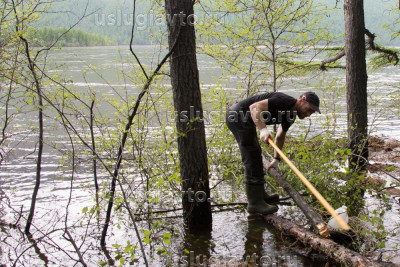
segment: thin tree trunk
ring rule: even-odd
[[[357,170],[365,168],[368,158],[368,138],[367,95],[367,80],[366,61],[365,56],[366,52],[365,45],[365,29],[363,5],[363,0],[344,0],[345,31],[345,43],[346,65],[346,90],[348,118],[348,128],[349,146],[352,152],[349,162],[351,168]]]
[[[99,219],[100,214],[99,203],[99,189],[97,173],[97,165],[96,150],[96,146],[94,132],[94,112],[93,112],[95,101],[95,97],[93,94],[93,99],[91,103],[90,110],[90,126],[89,124],[90,129],[92,148],[92,159],[93,173],[94,179],[95,191],[96,197],[95,195],[96,201],[96,211],[98,221]]]
[[[111,214],[114,202],[114,198],[116,187],[116,185],[122,161],[123,153],[130,129],[133,124],[133,120],[137,114],[141,101],[144,96],[149,90],[153,80],[163,66],[171,55],[177,45],[173,44],[170,51],[164,57],[150,76],[146,74],[147,80],[136,100],[135,105],[132,110],[127,122],[125,126],[125,129],[122,135],[121,141],[117,156],[112,178],[110,192],[109,191],[110,196],[107,208],[104,226],[103,227],[100,243],[103,250],[105,250],[106,238],[108,228],[111,218]],[[142,251],[144,251],[143,247],[141,246]]]
[[[36,177],[34,189],[32,195],[30,211],[28,216],[26,225],[25,232],[28,236],[30,233],[30,229],[35,211],[36,201],[41,181],[41,169],[43,149],[43,135],[44,131],[43,126],[43,105],[41,89],[36,73],[34,69],[34,64],[30,62],[30,68],[35,80],[35,85],[38,97],[38,121],[39,125],[38,148],[38,152],[36,166]],[[27,42],[26,44],[26,50],[29,57],[29,50]]]
[[[273,92],[276,92],[277,90],[277,79],[276,66],[277,64],[276,53],[275,49],[276,51],[275,43],[273,43],[271,44],[272,48],[272,58],[273,74],[273,78],[272,76],[273,82]],[[277,130],[275,129],[274,129],[275,131]]]
[[[179,133],[178,140],[178,145],[182,186],[183,192],[194,192],[191,194],[184,194],[182,199],[184,220],[185,224],[190,229],[205,228],[211,228],[212,219],[210,202],[208,201],[210,194],[208,175],[207,153],[206,148],[204,123],[202,119],[203,113],[196,55],[196,49],[195,32],[193,24],[193,0],[166,0],[165,5],[168,23],[169,41],[170,48],[176,41],[176,48],[171,57],[171,79],[175,111],[178,115],[176,126]],[[181,33],[177,39],[178,32]]]
[[[299,208],[300,208],[311,223],[315,231],[319,233],[322,237],[329,237],[329,231],[326,226],[324,221],[321,216],[310,207],[303,198],[284,178],[281,173],[272,168],[271,167],[269,173],[278,183],[292,198]],[[263,154],[263,164],[265,168],[267,168],[268,162]]]
[[[37,108],[38,106],[38,124],[39,128],[38,141],[38,150],[36,166],[36,176],[34,189],[32,195],[31,204],[30,209],[25,228],[25,233],[30,236],[30,228],[32,223],[36,205],[36,201],[38,193],[40,187],[41,177],[41,169],[43,149],[43,137],[44,133],[43,120],[43,105],[42,90],[40,82],[35,69],[36,65],[30,54],[30,49],[29,44],[22,34],[21,23],[17,13],[16,6],[14,1],[12,1],[13,10],[15,14],[16,23],[15,28],[17,34],[19,38],[23,43],[25,51],[25,55],[28,61],[28,67],[32,75],[33,79],[33,83],[37,93],[38,101]]]

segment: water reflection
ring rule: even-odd
[[[279,237],[275,236],[276,230],[264,220],[262,216],[256,215],[248,215],[248,229],[246,233],[245,248],[245,252],[242,259],[245,266],[302,266],[298,255],[292,252],[287,251],[287,252],[281,250],[276,242]]]
[[[274,227],[270,225],[264,220],[262,216],[256,215],[248,215],[248,228],[245,237],[246,237],[245,244],[245,251],[241,262],[246,266],[297,266],[324,266],[326,263],[326,259],[316,254],[311,257],[302,248],[297,246],[290,248],[288,242],[294,242],[294,240],[284,238],[281,233],[277,231]]]
[[[181,251],[183,251],[185,255],[182,255],[180,261],[182,265],[180,266],[207,266],[208,263],[211,257],[212,244],[212,229],[207,229],[203,230],[199,230],[193,231],[185,230],[185,233],[183,245]]]
[[[236,234],[225,239],[226,235],[218,236],[222,230],[216,225],[213,230],[193,231],[189,231],[185,230],[182,243],[176,247],[180,253],[177,258],[168,260],[163,262],[162,266],[209,266],[214,267],[221,266],[320,266],[309,262],[305,265],[303,257],[292,251],[284,249],[285,245],[280,245],[275,241],[280,239],[279,234],[275,234],[275,229],[264,221],[263,217],[258,215],[251,215],[247,216],[242,213],[243,219],[239,223],[244,226],[243,232],[233,225],[238,222],[234,217],[227,214],[215,214],[214,219],[223,220],[224,230],[232,230]],[[234,246],[236,240],[245,244],[240,249]],[[215,244],[226,243],[227,245],[223,251],[219,246],[215,247]]]
[[[250,267],[251,266],[259,264],[261,255],[263,255],[263,249],[264,239],[263,235],[266,228],[266,223],[261,216],[257,215],[248,215],[248,228],[245,237],[246,238],[245,243],[245,253],[242,258],[243,261],[248,263]]]

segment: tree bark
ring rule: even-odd
[[[299,193],[284,179],[281,173],[272,168],[269,171],[269,173],[278,183],[292,198],[297,205],[303,212],[309,220],[315,231],[319,233],[322,237],[329,237],[329,231],[326,226],[324,221],[321,216],[310,207]],[[263,154],[263,164],[266,169],[268,164],[266,159]]]
[[[381,263],[368,259],[364,257],[358,253],[344,247],[329,239],[323,238],[306,229],[291,222],[279,216],[273,215],[268,215],[263,217],[267,222],[271,224],[280,231],[287,235],[293,236],[295,238],[305,245],[310,247],[314,250],[322,253],[334,261],[344,266],[356,266],[360,267],[362,266],[366,267],[383,266],[396,266],[390,263]]]
[[[346,91],[348,118],[348,130],[349,144],[352,154],[349,159],[350,167],[354,170],[364,169],[368,159],[368,142],[367,138],[368,133],[367,100],[367,80],[366,61],[365,56],[366,52],[365,43],[365,29],[363,5],[363,0],[344,0],[344,6],[345,28],[345,43],[346,65]]]
[[[193,22],[193,0],[166,0],[165,4],[168,26],[168,38],[170,48],[176,42],[176,47],[171,57],[171,79],[173,94],[174,106],[177,117],[176,126],[179,134],[178,139],[178,146],[183,195],[182,199],[184,222],[189,229],[206,228],[210,228],[212,222],[210,202],[208,200],[210,197],[210,193],[208,177],[208,170],[204,123],[202,119],[203,113],[196,55],[196,49],[195,32]]]

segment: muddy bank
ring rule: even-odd
[[[385,191],[390,194],[394,196],[400,196],[400,141],[391,138],[372,136],[369,140],[369,164],[367,168],[370,174],[369,179],[371,183],[376,186],[381,186],[385,185]]]

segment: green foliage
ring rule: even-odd
[[[344,47],[340,46],[330,46],[326,47],[320,50],[329,51],[333,51],[334,53],[335,54],[340,51],[344,50]]]
[[[65,27],[56,28],[52,28],[44,27],[46,28],[33,29],[28,33],[28,37],[32,42],[32,46],[49,46],[57,42],[57,46],[96,46],[113,45],[117,43],[108,38],[95,33],[89,33],[82,30],[76,29],[69,29]]]
[[[386,230],[384,226],[383,217],[385,213],[385,210],[378,210],[374,209],[372,213],[373,217],[362,215],[359,217],[363,227],[360,233],[360,235],[364,241],[365,241],[363,245],[366,251],[373,251],[378,249],[382,249],[386,248],[386,240],[388,236],[388,232]]]
[[[395,48],[389,48],[383,47],[378,44],[375,44],[376,48],[380,50],[386,52],[374,52],[379,54],[369,59],[369,63],[368,66],[373,70],[377,70],[377,69],[382,67],[391,65],[398,64],[398,63],[394,55],[396,54],[399,55],[400,50]]]
[[[230,100],[229,92],[225,91],[220,85],[216,85],[203,93],[203,101],[205,108],[204,119],[207,130],[207,149],[208,162],[210,167],[211,177],[211,186],[215,185],[212,191],[213,201],[217,202],[236,201],[237,194],[235,192],[242,183],[243,177],[243,167],[240,158],[239,150],[235,140],[231,132],[226,125],[225,120],[225,115],[228,104]],[[227,191],[231,193],[226,194]]]
[[[246,10],[243,5],[225,1],[216,1],[210,10],[224,10],[228,17],[225,24],[214,23],[199,25],[201,39],[208,44],[202,47],[203,52],[211,55],[230,72],[245,78],[243,87],[249,95],[264,87],[268,79],[277,82],[277,89],[285,77],[303,75],[316,69],[318,65],[311,60],[322,50],[314,49],[315,45],[330,39],[330,35],[315,26],[320,22],[312,12],[324,12],[307,1],[287,1],[283,4],[267,8],[267,14],[263,1],[251,1],[247,3],[251,8]],[[146,220],[146,225],[139,225],[142,240],[145,245],[154,248],[158,255],[172,254],[172,246],[177,237],[177,225],[166,225],[164,221],[154,220],[154,211],[181,207],[181,183],[179,161],[177,154],[177,137],[186,134],[176,132],[174,111],[168,77],[158,75],[144,98],[130,129],[119,178],[113,213],[113,225],[130,235],[132,231],[132,222],[127,217],[127,205],[140,215],[134,215]],[[58,179],[71,180],[71,174],[90,167],[93,159],[97,160],[97,171],[103,175],[100,181],[99,203],[77,210],[81,217],[76,225],[81,226],[92,218],[101,219],[110,196],[109,189],[115,158],[128,117],[136,103],[137,92],[141,90],[146,79],[137,65],[132,66],[132,60],[124,58],[118,71],[118,86],[109,85],[113,95],[98,93],[89,84],[86,88],[75,86],[61,75],[43,76],[40,80],[46,100],[46,131],[61,131],[70,134],[72,141],[66,145],[64,140],[47,141],[47,145],[61,156]],[[301,129],[306,133],[287,140],[285,151],[300,169],[335,208],[344,204],[352,208],[348,211],[355,215],[363,204],[362,200],[363,188],[377,190],[382,188],[370,188],[365,176],[352,173],[345,167],[349,153],[344,139],[339,137],[335,101],[338,94],[343,93],[343,88],[334,83],[326,85],[331,103],[322,135],[310,139],[306,128]],[[214,201],[226,201],[221,192],[229,185],[237,189],[243,180],[243,170],[237,145],[225,122],[226,107],[236,96],[225,90],[221,82],[203,92],[210,178],[213,189]],[[21,56],[21,44],[18,38],[19,34],[41,45],[54,41],[66,29],[33,29],[30,24],[39,18],[33,15],[25,20],[27,27],[16,33],[12,23],[7,20],[1,23],[1,49],[0,78],[2,83],[14,82],[1,98],[3,104],[8,92],[14,102],[12,112],[24,114],[37,109],[37,97],[32,88],[32,77],[28,75],[26,59]],[[138,240],[133,243],[116,241],[112,246],[113,259],[121,265],[138,262]],[[58,45],[73,44],[91,45],[91,41],[102,42],[102,37],[72,30]],[[378,213],[373,217],[364,220],[376,228],[362,232],[362,236],[373,236],[381,243],[387,235],[382,227],[382,213]],[[86,146],[91,140],[89,125],[89,106],[94,100],[94,129],[97,156],[93,157],[91,148]],[[81,73],[85,80],[92,74],[110,85],[100,73],[101,67],[87,65],[88,69]],[[304,187],[288,168],[284,166],[285,175],[298,190],[303,191]],[[29,118],[23,127],[34,133],[37,127]],[[90,182],[80,186],[96,199]],[[310,195],[308,199],[315,208],[322,209]],[[232,192],[227,201],[236,201],[236,192]],[[284,12],[299,10],[296,16],[290,16]],[[120,191],[120,187],[127,191],[126,198]],[[99,266],[107,265],[106,261],[98,261]],[[47,58],[38,57],[38,65]],[[380,197],[383,201],[387,197],[381,193]],[[273,27],[269,32],[267,22]],[[165,66],[161,72],[168,73]],[[51,129],[50,122],[55,122]]]
[[[76,27],[85,32],[107,37],[118,44],[129,44],[133,22],[133,1],[115,0],[111,1],[105,0],[88,1],[72,0],[67,1],[57,1],[53,3],[49,12],[42,15],[40,20],[35,26],[38,28],[48,27],[50,25],[55,28],[60,28],[66,25],[71,25],[76,22],[82,17],[82,19]],[[160,30],[166,31],[165,22],[165,14],[156,14],[160,6],[152,1],[147,1],[139,0],[136,4],[136,28],[134,42],[136,44],[151,44],[152,40],[151,36]]]
[[[334,208],[338,208],[348,201],[347,192],[353,188],[352,184],[339,183],[346,175],[342,170],[346,163],[349,151],[345,147],[346,140],[342,139],[334,139],[328,132],[304,143],[304,136],[302,135],[286,142],[285,146],[285,150],[289,158],[293,161],[295,165],[326,199]],[[287,166],[283,164],[283,168],[285,176],[289,182],[299,191],[304,191],[306,188],[294,173]],[[318,207],[319,205],[313,197],[308,198]],[[322,209],[321,205],[318,209]]]
[[[332,38],[328,31],[320,26],[322,20],[325,15],[325,7],[321,5],[316,5],[311,1],[249,1],[245,3],[220,0],[211,2],[211,4],[205,3],[202,11],[207,14],[217,14],[198,27],[200,39],[204,44],[200,47],[202,52],[215,58],[220,65],[225,68],[230,75],[235,74],[244,82],[237,87],[246,88],[246,95],[253,95],[261,89],[265,90],[266,84],[274,91],[278,90],[286,77],[297,75],[316,69],[317,65],[311,62],[321,50],[315,49],[317,45],[325,46]]]
[[[25,37],[32,24],[38,20],[40,12],[45,12],[48,6],[41,2],[37,3],[32,1],[20,2],[2,1],[0,5],[0,102],[1,110],[0,123],[2,130],[2,134],[0,138],[0,146],[9,146],[7,136],[14,131],[18,131],[19,127],[15,126],[15,120],[21,113],[36,111],[39,109],[45,109],[48,107],[39,106],[38,103],[37,91],[33,88],[34,78],[31,71],[26,53],[25,43],[20,39]],[[34,131],[39,127],[30,120],[23,128]],[[40,82],[45,86],[49,85],[47,78]],[[2,154],[0,158],[0,164],[7,155]],[[30,54],[34,54],[32,50]]]
[[[386,23],[383,23],[382,28],[385,32],[387,36],[389,34],[391,35],[391,39],[398,40],[398,38],[400,34],[400,30],[399,28],[400,24],[400,20],[399,16],[400,10],[398,4],[399,3],[392,3],[389,8],[388,6],[387,9],[387,14],[393,19],[389,21],[386,21]]]
[[[138,260],[135,255],[137,247],[136,245],[131,244],[131,242],[127,240],[126,245],[123,246],[119,244],[111,244],[114,249],[115,256],[114,258],[118,263],[119,261],[119,266],[125,266],[126,261],[127,263],[128,261],[130,265],[134,264],[138,262]],[[106,262],[102,261],[101,260],[98,264],[102,266],[106,266]]]

